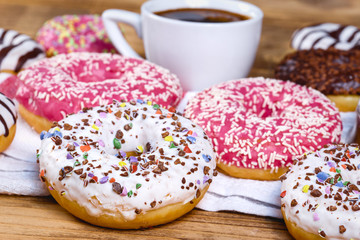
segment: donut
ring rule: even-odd
[[[323,49],[327,49],[331,47],[341,50],[348,50],[360,47],[360,29],[354,26],[350,25],[344,25],[333,23],[320,23],[322,24],[317,24],[300,28],[295,31],[292,36],[291,43],[291,47],[297,50]]]
[[[281,177],[282,181],[281,192],[281,208],[287,228],[291,234],[296,239],[340,239],[338,240],[360,239],[360,230],[359,226],[360,214],[360,205],[359,201],[360,191],[360,153],[358,144],[340,144],[330,145],[330,144],[315,152],[305,154],[301,157],[297,158],[288,173]]]
[[[39,151],[40,177],[46,183],[52,195],[61,206],[77,217],[92,224],[111,228],[130,229],[143,228],[166,223],[179,217],[192,209],[200,200],[207,190],[216,171],[216,155],[210,141],[202,129],[189,120],[171,111],[162,108],[157,104],[141,100],[126,102],[115,101],[111,104],[98,107],[86,108],[76,114],[71,115],[56,123],[49,131],[41,133],[42,143]]]
[[[356,112],[356,121],[354,127],[355,128],[354,132],[356,133],[355,136],[355,142],[359,144],[360,144],[360,100],[359,102],[356,109],[355,114]]]
[[[360,50],[343,51],[343,50],[332,49],[324,50],[320,49],[296,51],[285,56],[275,69],[275,78],[285,80],[289,80],[301,85],[305,85],[316,89],[324,94],[334,102],[341,112],[351,111],[355,111],[358,102],[360,98]]]
[[[36,35],[36,40],[45,48],[47,56],[49,57],[63,53],[78,52],[87,52],[110,53],[117,53],[116,49],[112,45],[104,27],[101,17],[97,15],[86,14],[88,15],[68,15],[58,16],[45,22],[43,26],[38,31]]]
[[[33,63],[45,57],[45,53],[43,47],[38,43],[25,34],[18,33],[17,31],[0,28],[0,71],[13,73],[15,74],[20,71],[20,70],[29,66]]]
[[[16,107],[13,101],[2,93],[0,91],[0,152],[2,152],[6,150],[10,145],[15,137],[16,127],[17,114]]]
[[[182,95],[182,90],[178,78],[167,70],[163,68],[146,61],[138,59],[125,57],[116,54],[102,53],[71,53],[69,54],[62,54],[49,58],[41,60],[18,74],[20,83],[16,93],[16,99],[20,102],[19,110],[24,119],[39,133],[43,130],[48,130],[51,126],[53,121],[59,121],[67,115],[78,111],[85,107],[89,107],[108,104],[114,99],[123,99],[127,100],[138,99],[149,99],[165,107],[176,106]]]
[[[233,177],[262,180],[278,180],[281,175],[287,171],[294,157],[309,151],[314,151],[326,144],[340,141],[342,126],[339,112],[331,102],[322,94],[316,90],[295,84],[291,82],[271,79],[266,79],[259,77],[234,80],[213,86],[199,93],[191,99],[185,108],[184,115],[203,127],[213,144],[218,155],[217,165],[219,170]]]
[[[15,98],[16,92],[18,85],[19,82],[18,81],[16,75],[6,72],[0,72],[0,90],[3,94],[12,99]]]

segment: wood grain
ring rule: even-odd
[[[206,239],[291,239],[282,220],[267,218],[236,213],[224,212],[208,212],[195,209],[188,214],[173,222],[168,224],[148,229],[140,230],[115,230],[102,228],[90,225],[74,217],[63,209],[50,197],[25,197],[0,195],[0,238],[4,239],[30,237],[41,237],[49,239],[55,238],[104,239],[117,239],[121,236],[122,237],[137,239]]]
[[[32,197],[0,195],[0,239],[22,239],[26,238],[47,239],[130,239],[261,239],[291,239],[282,220],[230,212],[208,212],[196,210],[169,224],[149,229],[133,231],[123,231],[108,229],[92,226],[77,219],[65,211],[50,197]],[[310,24],[322,22],[335,22],[345,24],[360,25],[360,0],[270,0],[248,0],[264,10],[264,18],[262,36],[255,63],[250,75],[272,77],[274,67],[286,53],[290,51],[289,42],[292,33],[296,28]],[[0,0],[0,27],[13,29],[34,37],[37,31],[45,21],[58,15],[69,14],[101,14],[105,9],[118,8],[139,12],[140,6],[144,0],[90,0]],[[127,26],[121,26],[125,30],[126,37],[131,44],[140,54],[145,55],[141,40],[136,35],[135,31]]]

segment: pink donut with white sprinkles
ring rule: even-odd
[[[129,100],[144,99],[155,102],[165,107],[169,107],[177,105],[182,95],[182,90],[178,78],[167,70],[161,67],[146,61],[139,59],[124,57],[116,54],[102,53],[72,53],[68,54],[61,54],[54,57],[42,60],[21,72],[18,76],[20,83],[16,95],[16,97],[20,104],[20,112],[22,116],[30,112],[38,117],[44,118],[50,122],[41,129],[37,129],[32,119],[28,121],[26,117],[24,118],[39,132],[50,129],[52,121],[59,121],[67,115],[79,111],[83,108],[109,104],[114,100]]]
[[[285,81],[260,78],[249,78],[230,81],[214,86],[201,92],[191,99],[186,107],[184,115],[203,127],[212,141],[218,154],[218,167],[224,172],[232,176],[237,177],[264,180],[276,180],[288,169],[295,157],[309,151],[314,151],[329,143],[336,143],[340,141],[342,128],[340,115],[334,104],[322,94],[316,90]]]

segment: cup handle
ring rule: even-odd
[[[109,9],[102,13],[102,19],[104,23],[105,28],[110,39],[115,47],[122,55],[132,57],[138,58],[142,58],[128,43],[125,39],[119,28],[117,24],[119,22],[125,23],[131,25],[135,30],[138,36],[142,39],[141,28],[141,19],[139,14],[132,12],[124,10],[113,9]]]

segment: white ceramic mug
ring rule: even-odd
[[[124,38],[117,24],[119,21],[133,26],[139,36],[143,39],[146,57],[150,61],[168,69],[179,77],[185,91],[199,91],[218,83],[247,76],[253,64],[261,34],[263,12],[257,7],[249,3],[235,0],[151,0],[143,4],[141,8],[141,15],[123,10],[111,9],[104,11],[102,16],[106,30],[111,40],[120,53],[126,56],[141,58],[129,45]],[[182,8],[193,8],[218,9],[250,16],[249,20],[221,23],[204,23],[175,20],[154,14],[154,12]]]

